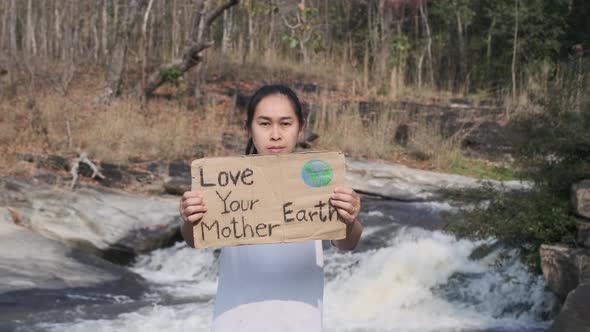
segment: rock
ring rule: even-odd
[[[190,191],[191,187],[191,178],[183,177],[173,177],[169,179],[164,183],[164,188],[166,192],[173,195],[177,195],[181,196],[185,191]]]
[[[192,145],[190,151],[192,151],[191,156],[192,159],[199,159],[207,157],[207,156],[209,152],[210,151],[215,149],[215,143],[211,142],[209,143],[197,143]]]
[[[359,191],[403,201],[420,201],[432,199],[442,196],[441,191],[445,189],[460,189],[477,188],[482,185],[481,181],[469,177],[412,169],[401,165],[370,162],[346,159],[346,180],[352,188]],[[501,183],[497,181],[489,181],[494,185],[498,186],[502,183],[506,189],[515,190],[525,190],[530,188],[530,184],[517,181],[508,181]]]
[[[54,185],[58,184],[59,183],[61,179],[55,174],[50,172],[39,170],[35,172],[34,176],[34,180],[38,181],[45,184]]]
[[[247,106],[252,96],[250,95],[246,95],[240,92],[237,93],[235,104],[236,108],[246,111]],[[235,92],[233,90],[228,93],[231,95]]]
[[[190,165],[187,165],[184,161],[178,160],[171,162],[168,169],[169,169],[168,174],[171,177],[186,177],[190,178],[191,176],[191,170]]]
[[[590,331],[590,283],[586,283],[573,290],[568,296],[560,312],[553,322],[547,332],[586,332]]]
[[[578,215],[586,218],[590,218],[590,180],[584,180],[572,186],[572,203],[574,210],[574,212]]]
[[[590,282],[590,249],[578,249],[570,248],[558,245],[542,245],[540,249],[541,265],[544,278],[549,289],[563,300],[565,299],[569,292],[576,288],[580,284]]]
[[[473,106],[473,100],[469,98],[450,98],[449,101],[449,106],[452,107],[469,107]]]
[[[46,168],[60,171],[61,170],[69,170],[70,166],[68,161],[64,158],[60,156],[56,155],[49,155],[28,153],[24,153],[18,155],[20,159],[28,162],[33,163],[38,167],[42,168]]]
[[[146,253],[151,251],[155,248],[163,248],[171,246],[176,242],[182,240],[180,233],[179,224],[171,223],[172,224],[153,225],[155,226],[131,230],[129,234],[115,245],[110,246],[109,248],[101,253],[102,257],[111,262],[121,265],[128,265],[132,263],[138,253]]]
[[[409,136],[409,126],[406,124],[400,124],[396,129],[394,138],[394,142],[406,148],[408,140]]]
[[[160,161],[156,162],[152,162],[147,165],[147,170],[156,176],[161,177],[159,176],[164,176],[168,173],[168,169],[169,167],[167,163]]]
[[[99,168],[102,174],[112,183],[123,183],[127,184],[129,181],[123,173],[128,169],[122,166],[110,163],[106,163],[102,162]]]
[[[149,289],[148,283],[140,276],[121,266],[109,262],[86,251],[69,247],[58,241],[53,241],[22,227],[13,224],[6,216],[6,209],[0,206],[0,307],[0,330],[13,331],[19,323],[11,327],[11,322],[22,322],[41,312],[70,310],[76,307],[96,304],[96,294],[109,294],[100,300],[102,304],[110,303],[116,305],[120,300],[136,301],[141,299]]]
[[[478,106],[481,107],[500,107],[502,106],[502,102],[500,100],[494,99],[483,99],[479,101]]]
[[[138,285],[142,284],[143,279],[121,267],[100,259],[82,251],[70,248],[62,243],[44,237],[32,231],[14,224],[9,212],[6,208],[0,208],[0,293],[13,292],[34,289],[53,289],[85,287],[126,279]]]
[[[134,181],[142,185],[147,184],[151,184],[155,178],[155,176],[151,173],[146,171],[138,170],[128,170],[128,173],[132,179]]]
[[[577,241],[578,245],[582,245],[586,247],[590,248],[590,221],[583,219],[578,219],[577,222]]]
[[[494,121],[484,121],[476,127],[469,130],[469,134],[463,139],[463,146],[471,149],[477,151],[494,155],[513,151],[513,146],[524,139],[522,135]]]
[[[572,261],[571,248],[558,246],[542,245],[540,249],[541,266],[544,278],[549,289],[563,300],[570,291],[576,288],[578,284],[578,277],[575,264]]]
[[[41,158],[39,162],[39,166],[41,167],[48,168],[56,170],[69,170],[70,166],[68,161],[64,158],[60,156],[54,155],[49,155],[45,157],[47,158]]]
[[[21,218],[23,225],[39,234],[73,247],[91,248],[103,252],[112,247],[124,248],[134,255],[159,248],[153,240],[153,232],[158,232],[162,242],[169,241],[174,234],[170,231],[170,227],[179,227],[178,204],[176,199],[168,200],[134,196],[110,191],[82,187],[74,192],[68,190],[50,189],[31,185],[23,181],[12,178],[0,178],[0,202],[3,206],[12,208]],[[141,234],[141,230],[150,230],[146,243],[139,244],[144,238],[137,238],[133,241],[129,240],[131,235]]]

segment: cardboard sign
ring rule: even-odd
[[[291,242],[315,239],[332,240],[346,238],[346,226],[334,207],[329,204],[329,198],[336,186],[345,185],[345,166],[343,154],[338,152],[308,152],[279,155],[259,155],[216,158],[206,158],[193,161],[191,166],[192,180],[192,190],[202,192],[207,210],[203,218],[193,229],[195,247],[201,248],[251,244]]]

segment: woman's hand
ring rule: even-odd
[[[204,203],[202,194],[198,192],[192,191],[186,191],[183,195],[180,201],[179,211],[183,221],[186,223],[189,223],[193,225],[198,223],[202,218],[207,209]]]
[[[331,244],[342,250],[353,250],[358,245],[362,232],[362,227],[361,223],[357,221],[357,219],[361,206],[360,198],[355,191],[347,187],[336,187],[330,199],[330,204],[335,207],[340,217],[343,219],[346,224],[346,238],[339,240],[333,240]]]
[[[350,188],[346,187],[336,187],[330,199],[330,203],[335,207],[338,213],[344,220],[346,224],[352,224],[356,219],[359,213],[361,206],[360,198],[355,191]]]

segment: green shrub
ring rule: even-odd
[[[558,82],[551,83],[546,94],[537,99],[538,104],[535,111],[522,113],[512,119],[510,124],[527,138],[514,146],[517,152],[514,156],[516,168],[519,177],[533,182],[533,190],[517,192],[494,188],[488,184],[482,189],[450,194],[452,198],[459,199],[472,208],[465,208],[451,220],[446,229],[458,235],[476,239],[486,239],[492,237],[511,247],[520,249],[526,262],[533,267],[539,268],[539,246],[544,243],[560,243],[576,247],[575,239],[576,225],[570,202],[570,192],[572,184],[582,179],[590,179],[590,97],[587,75],[578,72],[568,77],[561,77]]]
[[[170,83],[176,85],[178,85],[178,80],[182,74],[181,70],[179,68],[175,67],[171,67],[169,68],[161,69],[160,74],[161,77],[164,83]]]
[[[511,191],[504,188],[495,188],[489,184],[485,184],[482,189],[467,191],[454,196],[465,203],[465,207],[461,209],[459,215],[454,215],[445,229],[454,233],[459,236],[474,239],[483,239],[494,238],[509,247],[519,249],[525,262],[539,272],[539,247],[544,243],[564,243],[568,245],[575,245],[576,223],[570,212],[568,202],[546,191],[535,189],[531,191]]]

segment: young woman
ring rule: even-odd
[[[212,331],[322,331],[322,308],[324,281],[322,241],[303,241],[305,242],[224,247],[219,258],[219,279],[214,312]],[[290,153],[295,150],[298,138],[303,132],[305,123],[300,102],[293,90],[281,85],[268,85],[260,88],[251,99],[248,106],[246,127],[250,136],[245,154],[279,154]],[[357,245],[363,229],[357,218],[361,206],[359,196],[349,187],[337,187],[329,200],[346,223],[346,238],[331,243],[341,250],[351,250]],[[180,202],[180,213],[184,222],[181,228],[183,236],[188,245],[193,246],[193,228],[208,210],[200,192],[185,192]]]

